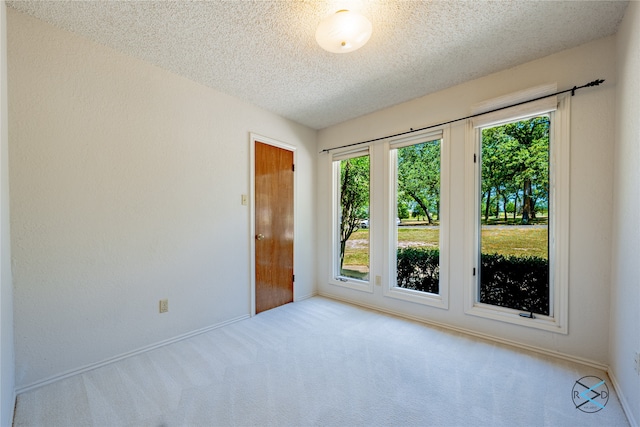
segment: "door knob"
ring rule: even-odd
[[[264,239],[266,237],[262,234],[257,234],[255,238],[259,241]]]

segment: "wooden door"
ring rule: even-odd
[[[255,290],[256,314],[293,301],[293,244],[294,240],[293,193],[293,153],[294,152],[256,141],[255,146]]]

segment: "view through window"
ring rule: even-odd
[[[479,208],[480,226],[480,264],[478,296],[479,302],[537,314],[550,315],[549,233],[550,204],[549,191],[550,116],[546,115],[481,129],[480,204]]]
[[[338,279],[343,280],[352,279],[369,281],[370,240],[369,236],[370,166],[369,155],[367,154],[335,161],[339,170],[338,195],[339,199],[338,208],[338,246],[337,251]]]
[[[434,140],[400,147],[392,150],[392,159],[395,158],[396,176],[396,209],[397,213],[396,224],[397,228],[396,251],[397,260],[396,265],[397,287],[433,294],[439,294],[440,262],[440,205],[441,139]]]

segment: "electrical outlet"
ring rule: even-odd
[[[375,283],[377,286],[381,286],[381,276],[377,275],[375,277]]]
[[[168,299],[163,299],[159,301],[159,313],[164,313],[168,312]]]

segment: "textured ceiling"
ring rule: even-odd
[[[284,0],[278,1],[220,0],[205,2],[177,1],[6,1],[9,6],[50,23],[228,94],[233,95],[300,123],[319,129],[575,46],[616,33],[628,1],[399,1],[383,0],[349,1]],[[323,51],[315,42],[315,30],[320,20],[340,9],[360,11],[371,20],[374,32],[368,44],[351,54],[334,54]]]

